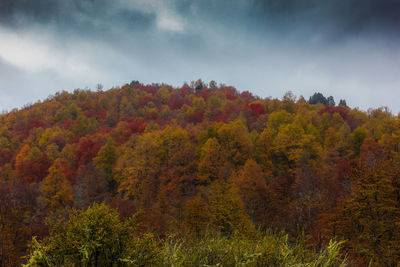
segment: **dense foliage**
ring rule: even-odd
[[[135,221],[131,218],[125,222],[121,222],[116,211],[109,209],[105,204],[99,205],[95,204],[84,211],[74,211],[68,221],[53,221],[49,223],[50,229],[50,235],[41,244],[33,239],[26,267],[45,266],[165,266],[319,266],[346,266],[346,259],[340,256],[340,243],[331,241],[325,250],[318,253],[306,248],[304,240],[300,239],[294,245],[288,244],[288,235],[255,232],[245,235],[238,232],[231,236],[219,235],[205,235],[200,238],[183,239],[172,236],[167,237],[163,242],[157,242],[152,234],[140,234],[135,231]]]
[[[343,253],[348,254],[348,262],[355,265],[396,265],[400,260],[400,118],[381,108],[365,112],[347,107],[345,101],[336,107],[332,97],[326,98],[327,104],[311,104],[289,92],[281,100],[268,98],[262,99],[228,86],[204,83],[200,80],[177,89],[167,85],[144,85],[136,82],[106,91],[76,90],[72,93],[60,92],[44,101],[0,115],[0,266],[13,266],[27,261],[20,257],[27,254],[27,246],[35,235],[33,245],[44,251],[51,248],[60,251],[56,244],[62,233],[80,234],[79,225],[84,225],[84,218],[74,227],[66,222],[96,202],[104,202],[119,211],[122,221],[113,213],[104,217],[116,221],[114,229],[107,229],[112,237],[131,231],[124,250],[114,257],[130,259],[128,247],[142,239],[131,239],[145,233],[150,233],[143,239],[149,247],[155,241],[157,249],[172,243],[178,258],[183,256],[185,262],[193,251],[207,254],[201,244],[211,242],[212,236],[218,236],[222,247],[232,247],[224,258],[228,261],[233,257],[245,257],[233,254],[238,245],[237,233],[253,235],[259,231],[284,231],[288,236],[267,235],[259,238],[275,239],[284,244],[293,242],[304,233],[305,244],[317,251],[327,251],[338,243],[330,243],[330,239],[343,240]],[[246,253],[262,255],[264,249],[248,240]],[[86,250],[84,256],[75,251],[68,264],[77,264],[74,257],[89,259],[94,253]],[[136,221],[141,227],[128,226],[125,220],[137,212]],[[197,264],[218,264],[198,256]],[[58,218],[55,222],[45,224],[46,218]],[[303,258],[300,262],[307,262],[315,258]],[[63,229],[56,235],[54,229]],[[171,234],[177,237],[171,242]]]
[[[109,209],[105,204],[99,205],[95,203],[93,206],[82,212],[75,210],[72,211],[68,220],[61,218],[53,218],[48,223],[50,227],[50,234],[40,245],[34,238],[31,247],[31,252],[28,262],[25,266],[121,266],[125,265],[142,266],[156,265],[160,263],[160,253],[154,238],[150,235],[137,235],[132,220],[121,222],[118,213],[114,210]]]

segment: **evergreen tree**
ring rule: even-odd
[[[322,95],[324,94],[317,92],[319,93],[314,93],[314,95],[310,97],[308,103],[311,104],[317,104],[319,103],[324,104],[328,104],[328,99],[327,99]]]
[[[331,106],[335,106],[335,102],[333,97],[331,96],[330,95],[327,99],[327,104]]]
[[[346,100],[342,99],[341,99],[339,103],[339,107],[340,106],[348,107],[347,106]]]

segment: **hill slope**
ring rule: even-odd
[[[346,250],[355,262],[365,263],[372,259],[379,264],[392,264],[399,260],[400,238],[399,228],[400,186],[399,178],[400,156],[399,152],[400,119],[384,109],[371,110],[367,113],[346,107],[320,104],[309,104],[302,98],[298,99],[288,92],[282,99],[261,99],[248,92],[239,93],[233,87],[198,84],[176,88],[165,85],[147,85],[134,82],[119,88],[95,92],[77,89],[72,93],[60,92],[44,101],[0,116],[0,231],[3,262],[15,260],[25,253],[26,243],[34,235],[41,237],[47,234],[42,220],[51,213],[67,214],[70,207],[85,208],[95,202],[104,201],[119,211],[122,217],[127,217],[138,211],[143,230],[149,230],[161,237],[170,232],[192,235],[198,235],[211,229],[228,235],[236,231],[250,231],[255,228],[283,230],[296,237],[303,228],[311,244],[320,249],[330,238],[347,239]]]

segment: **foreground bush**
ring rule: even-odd
[[[178,241],[171,238],[165,242],[164,249],[164,264],[167,266],[346,266],[346,260],[340,253],[341,242],[331,241],[326,249],[318,253],[306,248],[304,242],[300,240],[292,245],[289,244],[287,235],[281,234],[259,233],[252,238],[243,236],[238,234],[229,237],[210,235],[197,240],[182,240]]]
[[[230,235],[214,234],[209,234],[199,238],[179,238],[171,236],[160,242],[156,241],[152,234],[139,234],[135,229],[133,218],[122,223],[117,212],[109,208],[104,204],[95,204],[84,211],[73,211],[67,220],[57,219],[49,220],[50,236],[39,243],[34,237],[31,246],[31,250],[26,266],[346,266],[346,260],[340,253],[340,242],[331,241],[324,251],[317,253],[307,248],[303,239],[290,244],[287,235],[256,232],[245,236],[238,233]]]
[[[24,266],[138,266],[159,265],[161,262],[159,249],[155,240],[151,234],[138,235],[133,224],[133,219],[122,222],[119,217],[119,214],[104,204],[95,204],[84,211],[73,211],[70,216],[69,220],[56,219],[49,221],[50,233],[49,237],[40,243],[33,239],[30,254],[28,258],[28,263]]]

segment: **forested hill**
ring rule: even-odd
[[[347,107],[344,100],[337,107],[332,99],[317,94],[308,101],[287,92],[281,99],[259,98],[248,92],[238,92],[234,87],[198,82],[177,89],[167,85],[146,85],[136,82],[105,91],[76,90],[72,93],[60,92],[43,101],[0,116],[0,256],[2,262],[19,262],[26,253],[27,243],[36,235],[40,240],[49,233],[43,221],[51,214],[66,215],[71,208],[85,209],[94,202],[104,202],[118,210],[123,219],[137,212],[142,231],[150,231],[160,238],[172,233],[197,237],[206,231],[216,231],[228,235],[237,231],[245,231],[271,229],[284,231],[294,238],[304,231],[308,243],[317,249],[324,247],[331,238],[345,240],[344,251],[355,264],[366,264],[372,259],[375,264],[393,265],[400,260],[400,118],[381,108],[365,112]]]

